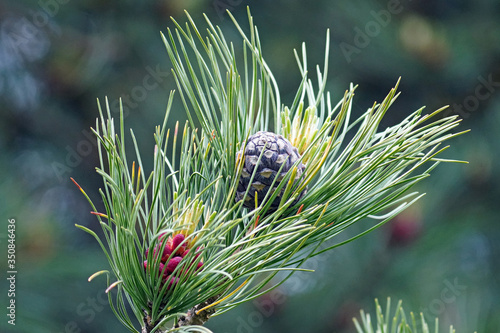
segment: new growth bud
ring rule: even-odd
[[[180,274],[189,273],[192,266],[196,264],[196,272],[202,268],[203,264],[202,260],[199,260],[199,253],[191,257],[188,255],[190,251],[186,237],[182,234],[176,234],[174,237],[170,236],[165,242],[166,234],[161,234],[159,237],[160,243],[156,245],[153,251],[153,256],[152,260],[156,260],[157,250],[158,248],[162,248],[163,250],[159,265],[159,276],[162,275],[162,286],[166,284],[168,289],[174,286],[178,283]],[[143,264],[145,270],[149,273],[151,273],[152,268],[146,259]],[[185,265],[182,270],[177,269],[179,265],[183,265],[188,259],[191,263]],[[149,249],[145,251],[145,257],[148,258]],[[197,252],[201,249],[198,246]]]

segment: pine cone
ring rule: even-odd
[[[244,166],[241,175],[235,199],[237,202],[244,200],[243,206],[251,209],[255,208],[255,198],[256,192],[259,206],[269,190],[274,191],[280,184],[286,174],[301,156],[299,154],[297,149],[286,139],[281,135],[269,132],[260,131],[249,137],[245,148],[244,157]],[[270,206],[271,210],[277,209],[281,200],[286,184]],[[298,162],[295,183],[300,179],[306,166]],[[244,196],[255,168],[257,169],[256,173],[247,196]],[[306,193],[305,189],[299,196],[294,204]],[[258,162],[263,149],[265,149],[259,164]],[[277,176],[277,179],[272,189],[271,186]],[[283,164],[284,165],[279,174],[278,173]],[[237,154],[241,155],[241,151]]]

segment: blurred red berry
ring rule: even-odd
[[[179,248],[176,252],[177,255],[182,255],[186,248],[186,244],[183,244],[180,248],[179,245],[185,240],[185,236],[182,234],[178,234],[172,239],[172,243],[171,247],[172,251],[179,247]]]
[[[185,239],[185,236],[182,234],[178,234],[173,238],[172,243],[173,248],[175,248],[181,244]]]
[[[172,250],[166,243],[163,250],[163,252],[161,260],[163,262],[167,262],[169,258],[171,253],[172,253]]]
[[[201,252],[202,247],[197,247],[196,251],[196,255],[195,253],[193,260],[196,260],[199,256]],[[184,258],[184,257],[188,256],[188,255],[191,251],[193,249],[186,249],[181,256]]]
[[[189,258],[189,264],[185,267],[189,266],[191,268],[185,270],[176,272],[174,277],[173,273],[181,261],[190,254],[193,249],[187,248],[187,242],[183,244],[185,241],[185,236],[182,234],[178,234],[173,237],[167,237],[167,233],[164,233],[159,236],[160,243],[156,245],[153,251],[153,258],[157,255],[158,249],[162,249],[162,254],[161,261],[159,264],[159,268],[160,274],[163,274],[162,285],[168,284],[168,289],[177,284],[179,280],[177,276],[188,273],[193,265],[194,265],[201,252],[202,248],[197,246],[194,258]],[[201,261],[196,263],[196,269],[193,271],[197,271],[202,268],[203,264]],[[148,264],[147,260],[143,262],[143,264],[145,269],[149,271],[151,267]],[[146,258],[148,257],[149,249],[146,249],[145,254]]]
[[[164,284],[168,284],[167,289],[169,289],[177,284],[179,279],[176,277],[171,275],[167,275],[164,279],[163,282]]]
[[[394,246],[395,245],[406,245],[416,240],[420,235],[422,231],[422,227],[421,220],[411,214],[404,214],[404,213],[394,218],[394,220],[390,222],[390,235],[389,244]]]
[[[167,273],[164,269],[165,265],[163,263],[159,263],[158,272],[159,270],[159,275],[166,275]],[[146,271],[150,271],[151,267],[146,260],[146,261],[143,262],[143,266]]]
[[[178,256],[170,259],[167,264],[167,271],[170,273],[172,273],[176,268],[182,259],[183,258]]]

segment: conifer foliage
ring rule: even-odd
[[[164,121],[154,132],[155,144],[146,158],[153,160],[153,169],[146,172],[133,130],[125,134],[123,110],[116,125],[106,99],[94,130],[98,142],[100,161],[97,171],[103,178],[103,188],[99,191],[106,210],[100,213],[85,192],[102,229],[101,238],[95,231],[77,225],[97,239],[110,264],[110,269],[95,273],[89,280],[101,275],[107,276],[109,304],[119,320],[132,332],[210,332],[202,325],[212,316],[220,315],[271,290],[297,271],[307,259],[353,240],[385,223],[423,195],[410,190],[416,183],[428,177],[431,170],[445,160],[438,156],[447,148],[442,144],[460,134],[452,131],[460,122],[455,116],[437,117],[441,109],[426,115],[421,108],[413,112],[399,124],[381,130],[380,122],[399,95],[396,85],[380,103],[375,103],[355,120],[351,111],[356,86],[351,85],[336,103],[326,89],[330,37],[327,31],[324,66],[314,69],[316,80],[310,79],[305,45],[295,55],[302,79],[292,104],[283,106],[278,85],[262,52],[259,34],[248,11],[249,27],[246,33],[229,13],[241,37],[241,44],[228,42],[221,30],[206,18],[206,29],[200,29],[188,14],[185,26],[173,20],[175,28],[162,35],[172,66],[172,73],[178,87],[178,94],[189,120],[183,127],[175,126],[172,136],[167,124],[175,93],[170,94]],[[365,219],[363,231],[346,241],[335,242],[340,232]],[[130,139],[135,151],[135,156],[127,156],[125,144]]]

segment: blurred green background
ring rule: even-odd
[[[359,84],[354,104],[356,115],[382,99],[401,75],[401,96],[386,117],[384,127],[394,124],[424,104],[429,112],[450,104],[449,114],[459,114],[464,118],[461,128],[473,131],[452,141],[446,157],[468,160],[471,164],[450,164],[438,166],[431,178],[419,185],[419,191],[428,193],[420,202],[382,228],[354,242],[311,260],[306,267],[316,269],[316,273],[298,273],[273,293],[209,321],[208,327],[217,332],[354,332],[351,318],[362,308],[373,312],[373,298],[402,300],[406,311],[423,312],[429,321],[438,316],[443,327],[453,323],[458,332],[500,332],[500,220],[500,168],[500,3],[494,0],[378,1],[345,0],[339,1],[251,1],[253,18],[259,29],[265,56],[276,77],[286,104],[290,104],[300,79],[292,51],[306,41],[310,67],[322,62],[327,28],[331,30],[329,88],[337,101],[351,82]],[[90,130],[97,115],[96,99],[108,98],[113,112],[117,113],[117,98],[124,98],[127,127],[133,127],[142,148],[144,160],[153,149],[153,127],[161,122],[173,81],[169,74],[170,64],[159,33],[172,25],[170,16],[185,22],[184,8],[200,23],[204,12],[231,38],[237,38],[236,30],[224,11],[228,8],[245,27],[247,2],[240,0],[111,1],[29,0],[3,0],[0,4],[0,222],[0,253],[7,253],[7,222],[10,217],[16,220],[17,271],[16,292],[16,326],[7,325],[7,255],[1,255],[1,332],[125,332],[110,310],[104,295],[105,281],[101,277],[88,284],[88,276],[109,266],[93,238],[73,226],[76,222],[97,231],[97,220],[89,214],[90,206],[68,177],[74,177],[96,202],[101,181],[94,170],[99,160]],[[179,98],[171,122],[185,120]]]

